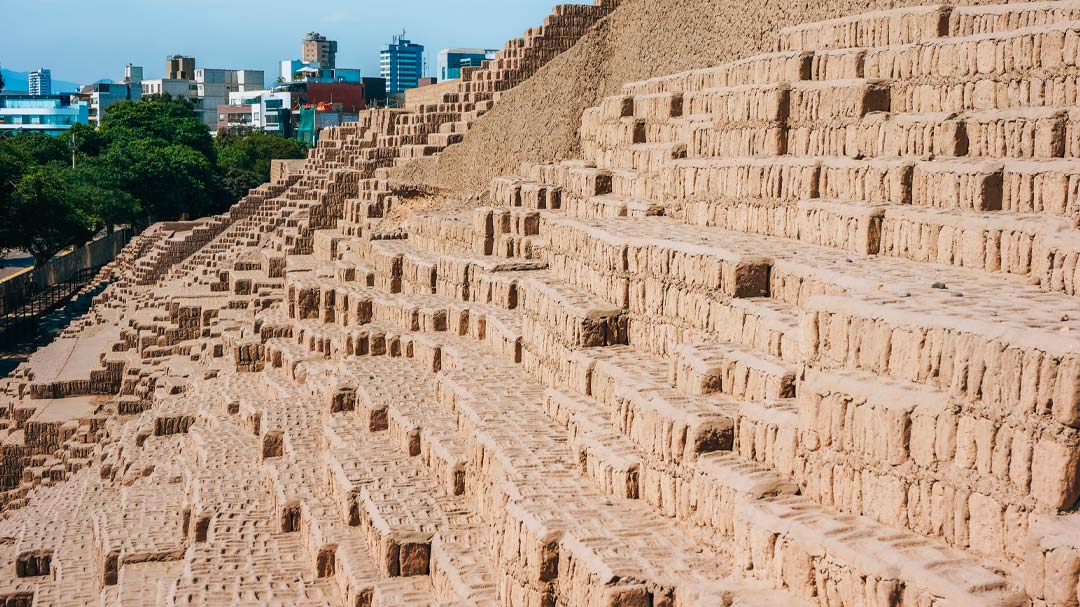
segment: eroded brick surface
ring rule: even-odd
[[[89,313],[1,384],[0,605],[452,605],[669,607],[731,605],[1075,607],[1080,599],[1080,282],[1075,121],[1080,12],[1072,2],[892,10],[786,29],[776,53],[627,85],[582,116],[582,160],[530,165],[492,182],[484,208],[407,212],[389,168],[456,143],[499,98],[615,7],[608,3],[561,8],[432,106],[364,112],[358,123],[328,130],[301,170],[255,190],[225,216],[151,227],[99,278],[111,281]]]

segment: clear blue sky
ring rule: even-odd
[[[21,72],[43,67],[52,68],[54,79],[88,83],[102,78],[119,79],[127,62],[144,66],[146,78],[162,77],[167,54],[195,55],[199,67],[263,69],[268,82],[275,80],[279,60],[299,58],[301,38],[309,31],[317,31],[339,43],[337,66],[361,68],[365,75],[378,75],[378,50],[404,28],[409,38],[426,46],[430,74],[434,74],[437,50],[452,46],[501,48],[506,39],[520,36],[528,26],[539,25],[556,3],[586,3],[579,0],[321,0],[94,0],[0,0],[5,22],[0,23],[0,66]]]

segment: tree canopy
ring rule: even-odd
[[[181,145],[189,147],[205,155],[212,163],[215,159],[215,150],[212,138],[207,128],[188,103],[168,97],[156,97],[146,101],[134,102],[121,102],[111,106],[102,121],[98,133],[108,145],[134,140],[151,140],[170,145]]]
[[[114,144],[100,157],[102,168],[121,190],[133,195],[141,204],[151,221],[177,219],[183,216],[198,217],[215,211],[215,198],[218,188],[218,176],[212,163],[203,155],[192,148],[180,144],[161,145],[157,141],[145,139],[133,139]]]
[[[271,161],[275,159],[303,159],[307,154],[307,145],[298,140],[284,138],[276,135],[256,132],[240,136],[220,132],[217,138],[219,164],[222,170],[223,186],[231,198],[238,199],[248,190],[270,180]]]
[[[53,162],[70,162],[70,145],[63,139],[36,132],[29,132],[16,135],[6,135],[0,142],[5,152],[13,156],[20,162],[27,165],[41,165]]]
[[[28,251],[39,265],[69,246],[83,244],[96,233],[97,221],[87,209],[78,204],[77,196],[72,196],[73,174],[54,164],[32,167],[23,175],[7,198],[7,203],[0,210],[0,240],[10,247]]]

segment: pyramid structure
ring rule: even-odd
[[[138,236],[98,278],[94,307],[0,384],[0,605],[164,605],[724,607],[1074,607],[1080,603],[1080,80],[1080,2],[1056,1],[961,7],[934,5],[867,13],[783,29],[775,51],[716,66],[627,84],[581,117],[581,159],[529,164],[492,182],[481,203],[417,205],[418,187],[395,180],[395,168],[458,144],[500,99],[620,7],[614,2],[563,6],[484,66],[465,71],[458,91],[414,110],[367,110],[358,123],[327,129],[300,172],[255,189],[224,216],[155,225]]]

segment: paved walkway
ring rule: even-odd
[[[0,348],[0,377],[5,377],[10,373],[20,364],[27,361],[30,355],[43,346],[48,344],[68,326],[72,320],[81,316],[87,312],[94,297],[105,288],[101,287],[77,297],[57,310],[41,319],[38,328],[38,333],[33,336],[29,336],[13,344],[4,343]]]

